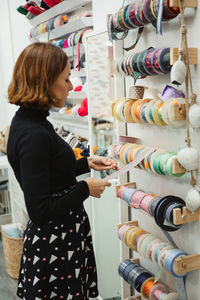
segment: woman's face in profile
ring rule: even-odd
[[[59,103],[58,107],[63,107],[64,105],[69,92],[69,91],[73,90],[73,87],[71,82],[69,78],[70,74],[70,66],[69,61],[61,74],[60,74],[54,83],[52,89],[52,91],[55,97],[60,100],[60,105]]]

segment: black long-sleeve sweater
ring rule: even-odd
[[[26,207],[30,218],[36,225],[42,225],[52,220],[64,220],[66,217],[66,213],[77,209],[89,195],[88,184],[84,181],[77,182],[76,176],[89,172],[88,163],[86,158],[76,160],[74,153],[70,146],[56,133],[51,123],[45,118],[49,115],[48,111],[37,110],[20,107],[12,120],[8,142],[7,151],[8,160],[12,167],[16,177],[24,193]],[[73,186],[73,188],[67,195],[55,198],[51,195]]]

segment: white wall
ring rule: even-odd
[[[102,31],[106,30],[107,26],[106,21],[106,15],[109,14],[110,14],[116,11],[120,8],[122,4],[122,0],[93,0],[93,7],[94,25],[94,30],[97,31]]]
[[[26,17],[21,14],[17,12],[16,8],[26,2],[22,0],[12,1],[14,0],[0,0],[0,25],[1,29],[0,34],[0,70],[1,68],[0,77],[0,129],[4,128],[11,120],[16,109],[16,106],[7,103],[7,89],[12,77],[12,73],[15,61],[20,53],[29,43],[28,37],[28,33],[30,25]]]

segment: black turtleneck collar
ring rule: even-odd
[[[19,115],[32,118],[42,119],[46,119],[47,116],[49,116],[49,111],[47,110],[38,109],[23,107],[21,106],[18,110],[16,114]]]

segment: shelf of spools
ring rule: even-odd
[[[54,17],[64,13],[68,13],[73,11],[88,4],[92,3],[92,1],[90,0],[65,0],[60,3],[47,10],[43,13],[29,20],[32,26],[36,26]]]
[[[74,45],[76,46],[66,48],[62,48],[65,53],[66,53],[68,57],[78,56],[78,45]],[[85,48],[83,44],[80,44],[80,55],[84,54],[85,52]]]
[[[173,211],[173,224],[179,226],[177,225],[181,225],[197,221],[199,221],[200,217],[200,210],[199,208],[197,209],[193,212],[189,211],[186,206],[182,206],[181,208],[174,208]],[[130,182],[122,185],[124,186],[124,187],[136,189],[136,183],[134,182]],[[116,195],[118,195],[118,190],[123,186],[118,185],[114,188],[116,188]],[[133,208],[134,208],[134,205],[129,205]]]
[[[197,253],[195,254],[181,255],[181,256],[174,259],[174,269],[176,270],[176,274],[182,276],[182,275],[192,271],[199,270],[200,268],[200,254]],[[118,230],[124,225],[133,226],[137,226],[138,228],[138,221],[127,221],[129,222],[124,222],[124,224],[118,224],[117,226]]]
[[[92,27],[93,25],[93,17],[84,17],[80,19],[75,21],[70,22],[54,29],[49,33],[47,32],[40,34],[32,38],[30,38],[30,41],[33,42],[38,40],[41,41],[47,41],[59,38],[66,35],[79,30],[83,29],[87,27]]]
[[[135,84],[138,77],[139,79],[144,78],[147,76],[151,76],[162,75],[170,73],[172,67],[179,58],[179,48],[154,48],[152,47],[140,52],[135,51],[130,53],[129,55],[126,54],[121,57],[120,60],[112,64],[111,65],[111,72],[115,74],[123,77],[130,76],[135,78]],[[188,48],[189,64],[194,65],[198,65],[198,48]],[[155,58],[158,53],[159,58],[156,58],[163,62],[162,63],[162,73],[160,69],[155,71],[154,60],[149,59],[148,56],[149,55]],[[144,73],[140,72],[137,65],[138,63],[138,58],[142,57],[142,63],[143,65],[139,67],[142,68]],[[145,61],[148,57],[148,66],[144,67]],[[166,55],[166,62],[162,61]],[[153,73],[149,71],[154,68]],[[123,65],[126,65],[126,68],[123,68]],[[137,73],[137,79],[135,77]],[[148,74],[146,73],[148,70]]]

